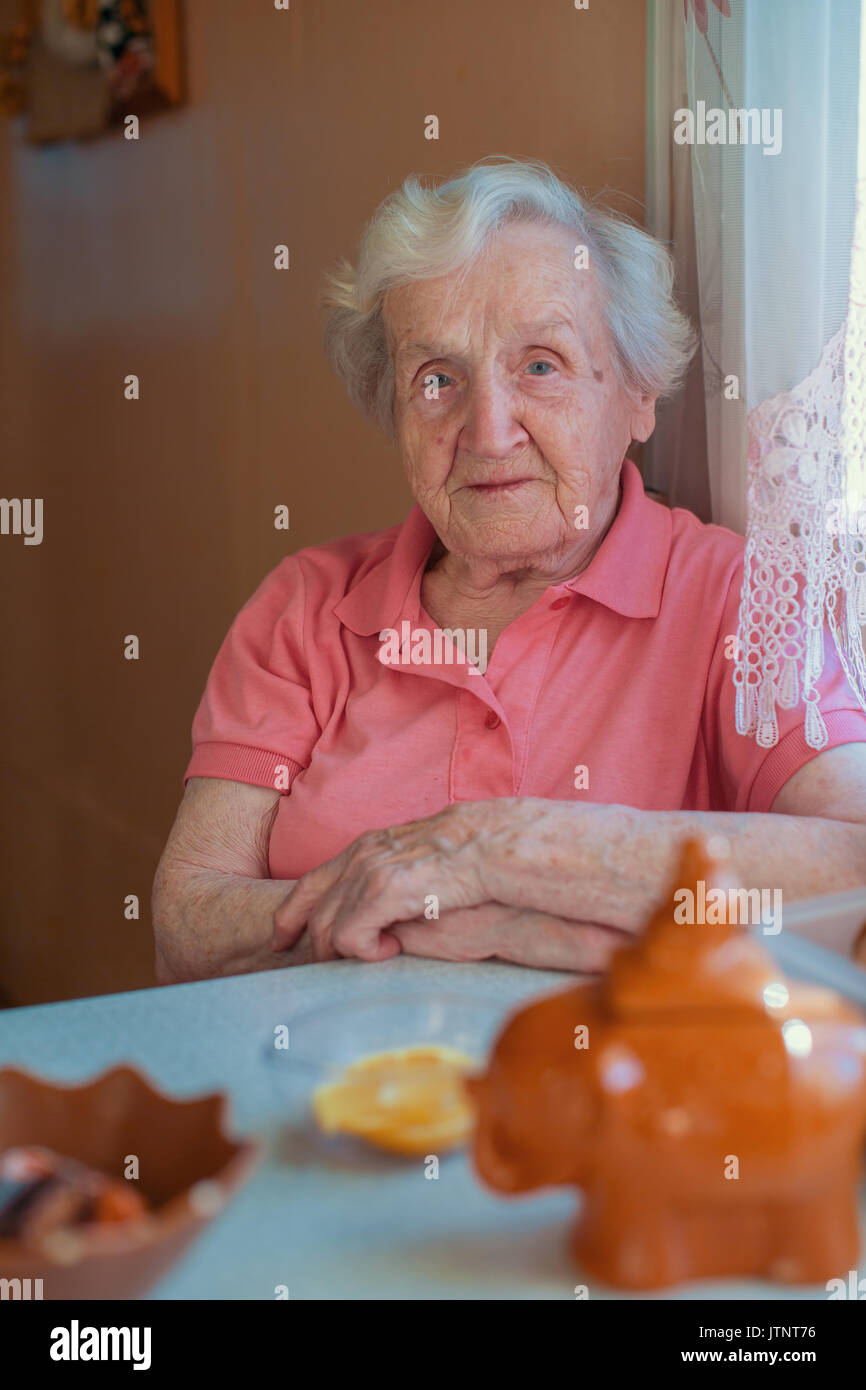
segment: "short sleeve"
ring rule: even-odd
[[[736,691],[733,678],[735,645],[743,570],[741,564],[735,572],[730,586],[709,672],[704,713],[704,734],[709,756],[714,807],[731,811],[768,812],[783,785],[807,762],[830,748],[848,743],[866,741],[866,715],[845,675],[831,634],[824,630],[824,666],[818,683],[820,711],[829,737],[823,749],[809,747],[805,737],[805,707],[802,699],[789,710],[776,706],[779,733],[778,742],[770,749],[759,747],[754,736],[738,734],[735,721]]]
[[[303,574],[295,557],[288,557],[268,575],[235,618],[215,658],[192,727],[193,754],[184,775],[184,782],[193,777],[224,778],[287,792],[296,774],[307,765],[320,732],[313,710],[309,673],[305,656],[305,612]]]

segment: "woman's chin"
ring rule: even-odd
[[[446,539],[447,548],[466,554],[489,558],[512,555],[542,554],[563,543],[560,529],[540,523],[537,512],[512,510],[494,515],[472,514],[461,519],[459,541],[455,534],[454,543]]]

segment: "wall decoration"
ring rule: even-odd
[[[36,143],[90,138],[116,126],[130,113],[142,117],[181,104],[184,98],[181,27],[181,0],[19,0],[18,18],[7,32],[0,34],[0,112],[8,116],[25,116],[27,139]]]

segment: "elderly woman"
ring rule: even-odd
[[[828,641],[820,697],[829,743],[818,753],[805,742],[803,705],[781,712],[778,744],[768,749],[736,732],[731,668],[743,563],[741,538],[649,500],[627,449],[653,432],[655,402],[674,391],[692,353],[692,330],[673,304],[670,257],[650,235],[582,199],[542,164],[486,160],[434,190],[411,180],[384,201],[365,230],[358,264],[330,277],[327,348],[352,397],[395,440],[416,504],[402,525],[309,548],[283,560],[240,611],[215,661],[195,722],[184,797],[153,888],[158,977],[167,982],[345,957],[377,962],[400,952],[458,960],[496,958],[540,967],[598,970],[662,892],[686,834],[711,831],[728,838],[742,885],[777,890],[790,899],[866,884],[866,719]]]

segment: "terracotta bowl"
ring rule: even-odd
[[[227,1097],[219,1092],[186,1101],[161,1094],[134,1068],[121,1065],[84,1084],[64,1086],[15,1069],[0,1070],[0,1151],[19,1145],[40,1145],[121,1178],[129,1155],[139,1159],[139,1189],[153,1209],[145,1220],[104,1225],[86,1232],[71,1232],[55,1240],[49,1253],[37,1251],[16,1240],[0,1240],[0,1279],[41,1279],[43,1299],[132,1299],[140,1296],[169,1269],[255,1169],[262,1147],[253,1141],[231,1141],[223,1131]]]

